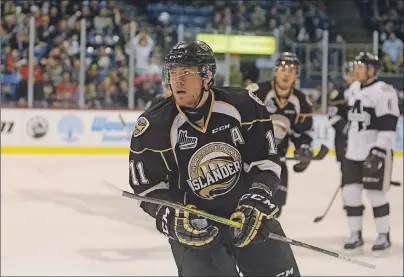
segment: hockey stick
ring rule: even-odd
[[[129,129],[128,128],[128,127],[121,114],[118,114],[118,116],[120,120],[121,123],[125,129],[127,133],[129,139],[131,138],[131,134]]]
[[[338,193],[341,188],[341,186],[338,186],[338,188],[335,192],[332,199],[328,205],[328,206],[326,210],[322,216],[319,216],[314,219],[314,222],[317,223],[321,221],[327,214],[331,207]],[[394,186],[401,186],[401,183],[397,181],[391,181],[391,183],[390,184]]]
[[[242,227],[241,223],[207,213],[203,211],[198,210],[183,206],[183,205],[164,200],[147,197],[134,194],[118,188],[108,182],[104,181],[104,184],[110,188],[115,194],[121,196],[146,202],[155,204],[168,206],[177,209],[179,209],[202,216],[208,219],[230,226],[238,228]],[[365,267],[375,269],[375,265],[370,264],[365,262],[359,261],[350,257],[344,256],[337,253],[314,246],[298,241],[285,237],[273,233],[269,233],[269,238],[276,240],[285,242],[295,246],[301,247],[324,254],[337,258]]]
[[[391,185],[400,187],[401,186],[401,182],[397,181],[391,181],[390,183]]]
[[[326,210],[323,215],[315,218],[314,221],[315,223],[319,222],[326,216],[332,205],[341,187],[340,185],[339,185],[337,190],[335,192],[332,199],[328,205],[328,206]]]
[[[328,154],[329,150],[330,149],[326,146],[322,144],[316,156],[312,157],[297,157],[299,158],[293,157],[283,157],[282,156],[281,161],[290,161],[288,160],[297,161],[315,161],[324,159],[327,154]]]

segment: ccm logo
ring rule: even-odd
[[[229,129],[230,128],[230,124],[226,124],[228,125],[224,125],[219,127],[212,130],[212,134],[214,134],[220,131],[222,131],[226,129]]]

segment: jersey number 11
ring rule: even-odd
[[[142,184],[148,184],[149,182],[145,175],[144,171],[144,167],[142,162],[140,161],[136,164],[136,169],[135,167],[135,165],[134,161],[130,161],[130,171],[133,184],[137,186],[139,183],[136,172],[136,170],[137,167],[137,171],[138,171],[140,176],[140,180]]]

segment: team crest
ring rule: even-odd
[[[143,134],[149,126],[150,124],[148,120],[144,117],[141,117],[136,121],[134,130],[133,135],[135,137],[137,137]]]
[[[277,110],[277,108],[273,100],[273,99],[270,98],[270,100],[269,98],[266,104],[266,108],[269,113],[275,113]]]
[[[188,184],[195,195],[203,199],[212,200],[216,197],[228,193],[235,186],[241,174],[242,168],[242,164],[241,155],[238,150],[229,144],[214,142],[201,147],[191,158],[188,165],[188,171],[189,177],[187,181]]]
[[[249,96],[254,99],[257,103],[263,106],[264,106],[264,104],[258,97],[258,96],[251,91],[249,91]]]

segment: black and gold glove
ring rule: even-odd
[[[267,226],[265,226],[265,219],[272,219],[279,209],[274,203],[273,198],[273,194],[269,187],[260,183],[253,183],[253,184],[249,191],[240,198],[236,211],[232,214],[231,219],[232,220],[242,223],[241,229],[232,227],[231,229],[233,233],[233,242],[238,247],[243,247],[251,243],[259,243],[264,241],[268,238],[269,230]]]
[[[156,216],[156,226],[159,231],[168,237],[181,243],[188,246],[202,247],[213,243],[218,237],[218,228],[210,224],[206,219],[190,213],[186,211],[183,211],[165,206],[161,206],[158,210]],[[195,206],[190,205],[186,206],[195,209]]]

